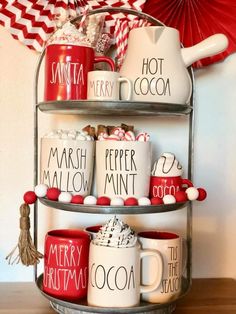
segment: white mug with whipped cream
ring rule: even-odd
[[[162,277],[163,268],[161,255],[156,251],[152,250],[141,250],[140,246],[137,242],[137,238],[133,230],[126,224],[114,217],[106,225],[101,228],[96,237],[90,244],[89,261],[89,271],[88,292],[87,297],[89,305],[104,307],[130,307],[138,305],[140,301],[140,297],[141,293],[147,293],[153,291],[159,287]],[[154,258],[156,265],[152,282],[146,286],[141,285],[141,267],[140,263],[141,259],[147,259]]]

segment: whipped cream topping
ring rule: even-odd
[[[131,229],[128,224],[126,224],[114,216],[114,217],[107,222],[103,227],[101,227],[94,240],[93,241],[94,244],[102,246],[106,246],[110,247],[121,248],[131,247],[135,246],[137,239],[137,237],[134,230]]]
[[[89,141],[93,141],[94,139],[93,137],[89,135],[86,131],[68,130],[64,130],[58,129],[60,130],[54,130],[44,135],[44,138],[62,139],[65,140],[76,140]]]
[[[56,44],[66,44],[77,45],[81,45],[81,42],[84,42],[84,40],[86,36],[76,28],[76,26],[71,23],[69,22],[71,21],[67,21],[61,28],[58,28],[58,29],[49,39],[47,43],[47,45]]]
[[[152,176],[163,177],[171,177],[182,176],[183,172],[183,169],[181,165],[176,158],[174,154],[170,153],[163,153],[159,159],[154,163],[153,167],[152,172],[151,171]]]

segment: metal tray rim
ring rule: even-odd
[[[120,313],[126,314],[131,313],[141,313],[151,311],[157,309],[162,309],[167,307],[173,304],[185,295],[186,295],[190,287],[189,286],[186,278],[182,278],[183,282],[183,286],[181,295],[179,297],[172,301],[161,304],[159,303],[153,304],[155,303],[150,303],[142,301],[138,306],[131,307],[117,308],[108,308],[91,306],[84,304],[74,303],[58,299],[54,297],[49,295],[43,291],[42,286],[43,278],[43,274],[42,274],[36,279],[36,284],[42,295],[49,300],[49,301],[64,307],[67,308],[75,310],[80,310],[86,312],[92,312],[113,314]],[[83,300],[85,302],[86,302],[84,298]]]
[[[37,105],[42,112],[51,113],[75,114],[98,115],[108,115],[115,114],[120,116],[123,115],[185,115],[190,114],[192,110],[192,106],[188,105],[178,104],[161,103],[134,101],[105,101],[73,100],[66,101],[52,101],[40,102]]]
[[[44,205],[57,209],[67,211],[94,214],[123,214],[130,215],[160,213],[173,211],[181,209],[187,206],[190,202],[190,201],[172,204],[160,205],[135,206],[109,206],[93,205],[89,205],[66,203],[61,203],[63,202],[49,200],[45,198],[39,198],[40,202]]]

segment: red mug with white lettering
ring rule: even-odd
[[[82,230],[60,229],[62,230],[53,230],[48,232],[45,239],[44,262],[43,289],[44,292],[56,298],[72,301],[86,297],[87,293],[88,277],[88,261],[90,238],[89,234]]]
[[[166,195],[171,194],[171,195],[175,195],[177,191],[184,191],[186,188],[194,186],[190,180],[180,177],[182,176],[170,177],[165,177],[151,176],[150,185],[150,197],[158,197],[162,198]]]
[[[48,46],[47,46],[45,54],[45,82],[44,99],[45,101],[68,100],[79,100],[87,98],[87,78],[88,72],[94,70],[94,64],[100,62],[108,63],[113,72],[115,67],[114,62],[111,58],[104,56],[95,56],[94,49],[90,47],[74,45],[60,44],[53,44]]]

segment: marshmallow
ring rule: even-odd
[[[105,139],[108,140],[120,141],[120,137],[118,135],[112,134],[110,135]]]
[[[106,140],[104,139],[108,138],[108,134],[105,132],[101,132],[98,136],[98,140],[101,141]]]

